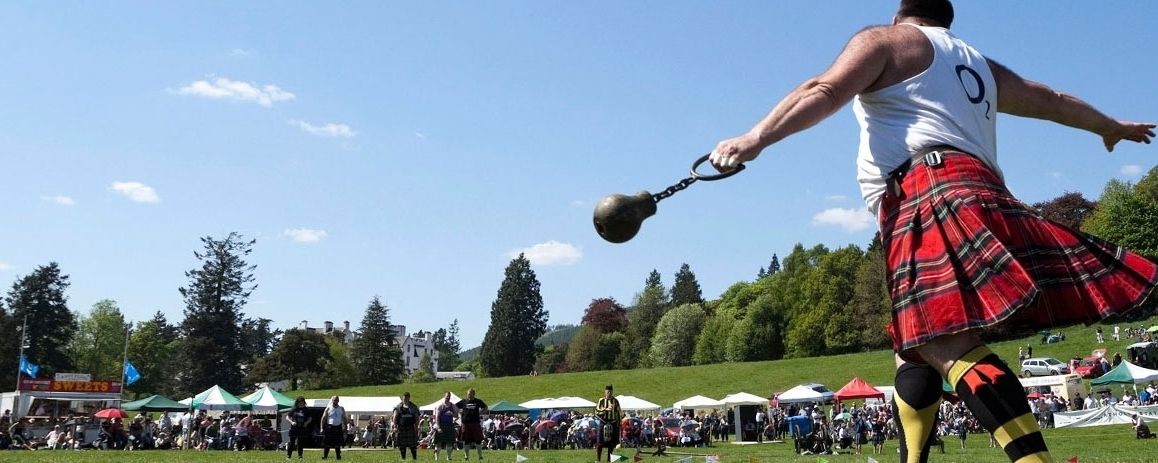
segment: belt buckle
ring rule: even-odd
[[[928,152],[924,156],[924,161],[927,166],[933,167],[938,166],[942,164],[942,154],[940,150]]]

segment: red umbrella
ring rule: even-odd
[[[117,408],[108,408],[99,411],[94,414],[94,417],[103,419],[122,418],[127,418],[128,416],[125,412]]]
[[[1039,392],[1035,391],[1030,393],[1026,397],[1032,399],[1037,399],[1042,397],[1042,396]]]
[[[551,428],[557,426],[556,422],[552,420],[544,420],[539,422],[535,429],[535,433],[540,433],[545,428]]]

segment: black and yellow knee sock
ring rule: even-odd
[[[922,463],[927,461],[930,441],[935,429],[934,423],[942,395],[942,379],[939,373],[930,366],[904,362],[897,370],[895,380],[895,390],[893,398],[894,413],[899,429],[901,463]]]
[[[948,380],[958,395],[981,424],[992,433],[1011,461],[1016,463],[1047,462],[1052,461],[1041,432],[1025,398],[1024,391],[1015,373],[996,355],[985,346],[978,346],[967,353],[953,364],[948,373]]]

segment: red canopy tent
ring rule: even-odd
[[[854,377],[851,381],[834,394],[834,400],[839,401],[863,398],[876,398],[884,400],[885,394],[867,382],[858,377]]]

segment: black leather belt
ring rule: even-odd
[[[943,152],[961,152],[960,150],[949,145],[936,145],[923,148],[895,169],[890,171],[886,179],[887,191],[899,198],[905,197],[901,187],[905,175],[915,164],[920,163],[933,167],[941,165],[943,161]]]

